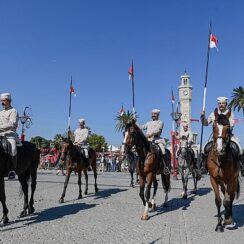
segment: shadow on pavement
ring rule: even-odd
[[[212,188],[199,188],[197,191],[197,193],[193,195],[192,194],[188,195],[188,198],[186,199],[182,199],[179,195],[179,198],[174,198],[169,200],[167,204],[167,206],[162,205],[158,207],[155,214],[150,217],[153,217],[162,214],[169,211],[173,211],[182,208],[182,210],[187,210],[190,205],[192,201],[194,201],[196,197],[201,196],[203,196],[209,194],[212,190]]]
[[[97,199],[106,198],[110,197],[110,196],[118,193],[121,192],[127,191],[127,189],[113,188],[114,189],[109,188],[111,189],[107,189],[99,190],[95,195],[95,199],[94,197],[95,201]]]
[[[89,209],[95,207],[97,204],[76,203],[75,203],[73,204],[71,204],[59,206],[48,209],[46,209],[40,212],[36,213],[28,219],[28,223],[24,224],[27,225],[48,221],[56,220],[68,215],[73,215],[79,212],[79,211]]]

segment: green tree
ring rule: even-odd
[[[50,145],[51,142],[52,144],[52,140],[48,140],[40,136],[35,136],[37,137],[32,137],[30,140],[30,142],[35,144],[36,146],[40,148],[43,147],[49,147]]]
[[[233,88],[232,99],[229,105],[229,106],[235,110],[236,108],[238,111],[238,112],[242,109],[244,115],[244,87],[240,87],[242,86],[239,87],[234,89]]]
[[[92,148],[97,152],[99,152],[103,151],[103,148],[107,148],[107,144],[104,137],[100,135],[95,134],[91,134],[89,138],[89,143]]]

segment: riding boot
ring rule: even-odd
[[[17,166],[17,155],[13,156],[11,156],[10,167],[10,171],[8,175],[8,179],[10,180],[15,179],[15,177],[16,173],[15,173]]]

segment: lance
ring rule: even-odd
[[[206,105],[206,96],[207,90],[208,74],[208,69],[210,53],[210,41],[212,25],[211,24],[211,20],[210,23],[209,32],[208,41],[207,58],[206,67],[205,78],[204,85],[203,100],[203,104],[202,111],[205,115]],[[200,151],[199,160],[201,160],[202,150],[203,131],[204,125],[203,127],[203,122],[201,126],[200,144]],[[205,172],[206,171],[205,166],[202,161],[201,170],[201,171]]]
[[[128,72],[129,74],[129,79],[131,79],[132,83],[132,111],[134,119],[136,117],[135,112],[135,99],[134,84],[134,71],[133,60],[132,58],[132,63],[130,67]]]
[[[71,110],[72,104],[71,105],[72,101],[71,97],[73,92],[74,94],[74,89],[72,83],[72,75],[71,78],[70,84],[69,99],[69,105],[68,120],[68,139],[70,139],[71,125]]]

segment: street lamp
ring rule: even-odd
[[[180,119],[182,114],[177,111],[178,112],[173,112],[171,113],[172,121],[172,128],[171,137],[172,153],[172,157],[173,173],[173,179],[177,180],[177,169],[178,167],[175,154],[176,150],[175,145],[175,128],[174,123],[178,124],[177,123]],[[177,128],[179,126],[175,127]]]
[[[30,128],[30,127],[32,123],[32,119],[30,114],[29,113],[31,110],[32,109],[26,106],[24,109],[23,114],[22,116],[19,116],[19,118],[21,122],[22,126],[21,137],[21,141],[22,143],[25,139],[25,133],[24,135],[25,129]]]

